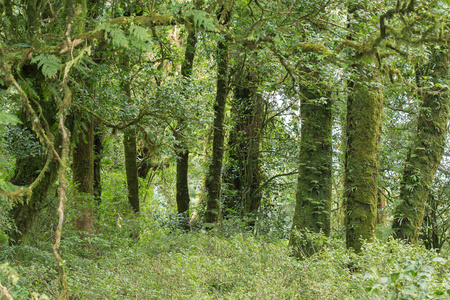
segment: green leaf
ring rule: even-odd
[[[113,44],[123,47],[128,48],[129,42],[123,31],[124,30],[122,30],[118,28],[112,28],[109,32],[112,38]]]
[[[21,123],[21,121],[14,115],[4,111],[0,111],[0,124],[3,125],[9,124],[14,125]]]
[[[396,282],[398,279],[400,275],[400,273],[398,272],[396,273],[392,273],[390,276],[390,278],[392,282]]]
[[[190,10],[186,12],[185,11],[185,16],[189,18],[190,17],[192,18],[195,26],[199,28],[203,27],[204,30],[209,31],[215,31],[215,22],[213,18],[208,15],[205,11],[197,10]]]
[[[54,76],[59,70],[61,66],[61,59],[55,55],[41,54],[32,59],[31,63],[37,63],[43,74],[46,78],[50,78]]]
[[[150,41],[151,39],[151,37],[148,32],[146,28],[134,24],[130,26],[129,31],[131,34],[133,36],[139,40],[144,41]]]
[[[446,263],[445,262],[446,260],[444,258],[440,257],[436,257],[431,260],[434,262]]]

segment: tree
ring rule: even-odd
[[[220,221],[221,215],[220,201],[221,197],[221,178],[223,159],[225,134],[224,129],[225,107],[228,94],[228,42],[225,37],[221,37],[217,44],[217,53],[216,57],[217,71],[216,101],[214,105],[213,143],[212,156],[210,165],[208,171],[206,186],[207,194],[207,206],[204,219],[205,224],[214,224]],[[225,26],[229,23],[231,16],[231,10],[233,6],[233,0],[232,2],[223,5],[218,16],[219,23]]]
[[[332,178],[332,101],[329,89],[321,78],[321,71],[316,69],[310,69],[306,67],[304,72],[311,75],[312,79],[301,86],[302,97],[301,102],[301,117],[302,125],[301,130],[300,159],[295,212],[293,220],[291,237],[289,243],[293,247],[295,256],[312,255],[317,250],[314,245],[309,245],[308,239],[302,241],[302,234],[307,232],[322,233],[329,237],[331,229],[330,214],[331,216]],[[313,60],[309,65],[316,65]]]
[[[186,230],[189,228],[189,207],[190,203],[188,179],[189,151],[184,143],[183,143],[181,135],[185,126],[186,128],[185,120],[179,118],[175,137],[178,141],[177,148],[177,165],[176,194],[177,210],[180,220],[180,226]],[[181,74],[188,84],[192,74],[197,42],[197,34],[195,28],[188,28],[187,41],[184,59],[181,68]],[[195,5],[197,9],[201,8],[203,1],[196,1]]]
[[[448,48],[435,46],[429,61],[416,69],[417,85],[419,89],[420,100],[419,105],[419,114],[416,133],[413,145],[409,152],[405,162],[405,167],[400,189],[400,204],[396,207],[394,223],[392,227],[395,231],[397,237],[412,243],[417,243],[425,212],[425,204],[430,195],[430,189],[435,174],[440,164],[444,152],[446,135],[448,131],[449,109],[449,94],[444,82],[449,75],[448,70],[449,59]]]
[[[228,170],[226,175],[228,186],[228,190],[224,200],[224,207],[236,211],[242,216],[250,218],[249,224],[254,226],[254,219],[260,205],[261,199],[261,195],[259,191],[261,180],[261,172],[259,156],[260,148],[260,140],[262,132],[262,117],[263,101],[261,93],[257,90],[260,82],[257,68],[250,65],[255,63],[250,61],[248,66],[241,67],[245,70],[236,81],[234,91],[233,111],[234,127],[230,133],[229,142],[229,153]]]

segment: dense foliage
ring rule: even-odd
[[[427,299],[450,298],[449,255],[450,227],[448,126],[450,103],[449,47],[450,37],[449,1],[385,0],[372,1],[168,0],[137,1],[79,0],[48,1],[0,0],[0,137],[0,297],[43,299],[217,299]]]

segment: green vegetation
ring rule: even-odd
[[[181,234],[148,223],[138,242],[126,237],[126,229],[117,227],[116,237],[97,234],[86,239],[81,246],[77,237],[67,234],[61,250],[67,262],[68,279],[74,299],[281,299],[448,299],[450,295],[450,278],[447,277],[450,261],[441,257],[449,254],[428,251],[422,248],[403,244],[393,240],[364,245],[361,253],[356,255],[346,250],[342,238],[322,239],[321,249],[309,258],[299,261],[290,256],[285,240],[269,240],[265,237],[256,238],[245,232],[236,232],[232,235],[223,235],[218,232]],[[50,245],[48,241],[35,246],[17,246],[2,253],[3,258],[14,257],[14,263],[2,268],[0,280],[16,299],[29,299],[34,292],[55,299],[60,295],[56,278],[55,263],[50,253],[46,250]],[[7,279],[11,272],[18,272],[18,282]]]
[[[450,299],[450,163],[449,130],[450,95],[449,50],[450,37],[449,0],[300,1],[286,0],[150,0],[146,1],[74,0],[0,0],[0,217],[0,299]]]

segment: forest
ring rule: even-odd
[[[138,0],[0,0],[0,233],[0,299],[450,299],[450,156],[448,124],[450,115],[450,0]]]

